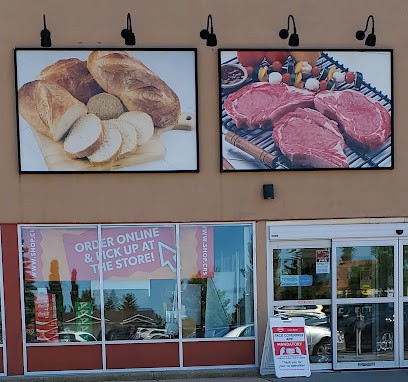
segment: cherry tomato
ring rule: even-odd
[[[291,81],[291,74],[289,73],[284,73],[282,76],[282,80],[284,83],[289,85]]]
[[[280,72],[282,69],[282,63],[279,61],[274,61],[271,66],[273,70],[273,71],[278,72]]]
[[[320,90],[326,90],[327,88],[328,81],[324,80],[322,80],[321,82],[320,80],[319,86]]]
[[[311,73],[313,77],[318,77],[320,74],[320,68],[317,66],[313,66],[312,69]]]
[[[287,51],[265,51],[264,54],[267,61],[272,65],[275,61],[280,61],[278,62],[284,63],[287,59],[289,55],[289,52]]]
[[[262,51],[238,51],[237,54],[238,61],[244,66],[256,66],[261,64],[264,59],[264,52]]]
[[[353,83],[355,79],[355,75],[354,72],[347,72],[345,75],[345,82],[348,83]]]
[[[251,76],[253,72],[253,67],[251,66],[246,66],[246,71],[247,69],[248,76]]]

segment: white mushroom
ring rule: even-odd
[[[345,81],[345,73],[343,72],[337,72],[337,71],[333,73],[333,77],[332,77],[334,82],[339,83],[341,83]]]
[[[274,84],[278,84],[282,82],[282,75],[278,72],[273,72],[269,74],[269,79],[268,77],[269,82]]]
[[[312,91],[316,91],[319,90],[319,81],[315,78],[310,78],[306,80],[305,84],[305,88]]]

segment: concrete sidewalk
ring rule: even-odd
[[[260,376],[257,369],[243,370],[238,370],[206,370],[183,372],[155,372],[99,374],[51,375],[20,377],[1,377],[2,382],[97,382],[162,382],[240,382],[265,382],[269,381],[276,382],[354,382],[382,382],[386,381],[395,382],[408,382],[408,369],[373,370],[355,371],[339,371],[313,372],[310,378],[303,377],[279,378],[273,375]]]
[[[278,378],[273,375],[259,376],[230,376],[205,378],[201,378],[198,376],[195,378],[178,378],[172,379],[172,381],[183,382],[258,382],[268,382],[266,381],[280,382],[284,381],[291,382],[367,382],[382,382],[386,381],[395,382],[408,382],[408,369],[399,369],[395,370],[383,370],[345,371],[315,372],[309,378],[303,377]],[[154,381],[161,382],[168,382],[170,379],[163,379],[159,377]],[[152,382],[152,380],[146,380],[142,382]]]

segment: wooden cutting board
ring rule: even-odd
[[[163,128],[155,128],[153,136],[145,145],[139,146],[135,152],[131,153],[109,165],[93,165],[86,159],[72,159],[67,156],[63,147],[63,141],[55,142],[50,138],[43,134],[39,133],[32,129],[36,140],[47,166],[50,171],[70,171],[75,172],[108,171],[150,162],[163,159],[166,155],[166,149],[160,139],[160,135],[166,131],[175,130],[184,130],[191,131],[196,129],[196,119],[194,115],[187,113],[181,113],[178,123],[174,126]]]

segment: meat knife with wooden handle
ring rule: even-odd
[[[252,156],[266,165],[273,168],[273,163],[277,156],[266,151],[254,144],[247,140],[232,132],[228,131],[225,135],[225,141],[240,149],[246,153]]]

